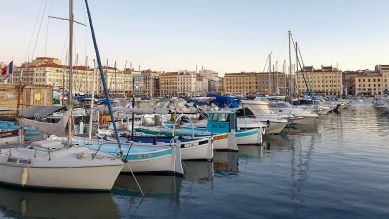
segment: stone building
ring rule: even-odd
[[[37,61],[35,60],[27,64],[25,63],[20,66],[14,68],[13,81],[16,85],[22,79],[23,84],[32,85],[50,85],[57,89],[63,88],[68,89],[69,81],[69,67],[61,64],[61,62],[57,59],[44,57]],[[130,91],[132,87],[132,80],[128,80],[131,76],[128,71],[127,73],[111,67],[102,67],[106,78],[108,88],[111,94],[123,94]],[[83,66],[73,66],[73,88],[74,92],[90,93],[92,89],[92,85],[94,72],[92,68]],[[96,72],[96,93],[103,93],[103,88],[98,70]]]
[[[242,95],[256,95],[279,94],[285,94],[286,88],[287,78],[286,74],[279,72],[271,72],[270,74],[266,72],[246,72],[248,73],[243,72],[239,73],[226,73],[224,77],[224,86],[223,86],[225,94]]]
[[[168,72],[164,73],[161,73],[159,77],[159,84],[160,92],[160,96],[168,97],[177,96],[178,94],[178,72]]]
[[[297,88],[298,92],[300,95],[305,93],[309,90],[316,93],[321,93],[325,95],[335,95],[339,96],[343,95],[343,76],[341,71],[331,66],[326,67],[322,66],[321,69],[316,69],[312,66],[305,66],[303,71],[296,72],[296,76]]]

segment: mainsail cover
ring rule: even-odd
[[[23,118],[19,119],[19,124],[23,126],[28,126],[34,128],[43,133],[52,135],[56,135],[62,137],[63,137],[67,136],[66,127],[67,124],[70,117],[70,110],[68,110],[64,112],[63,116],[60,120],[60,121],[56,123],[52,123],[42,122],[34,120]]]

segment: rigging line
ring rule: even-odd
[[[47,54],[47,43],[48,39],[49,27],[49,23],[50,19],[48,17],[47,22],[46,32],[45,47],[45,57]],[[52,8],[54,0],[52,0],[51,3],[48,13],[48,15],[50,15]]]
[[[86,9],[85,4],[83,8],[82,6],[83,10],[84,21],[85,27],[85,36],[84,43],[85,49],[84,47],[85,56],[87,56],[87,43],[88,29],[87,20]]]
[[[38,23],[40,14],[42,10],[44,1],[42,0],[42,2],[38,13],[36,18],[34,28],[29,42],[27,52],[26,50],[25,60],[27,60],[29,56],[28,55],[31,48],[32,43],[35,33]]]
[[[61,60],[63,60],[63,56],[65,52],[68,38],[67,36],[69,35],[69,29],[68,29],[65,39],[64,45],[62,51],[61,56]],[[66,63],[67,58],[66,58],[63,63]]]
[[[287,38],[285,38],[280,51],[276,59],[277,60],[279,60],[282,54],[286,47],[287,43]]]
[[[298,68],[299,64],[301,66],[300,60],[298,52],[298,49],[297,42],[294,41],[293,36],[291,36],[292,43],[295,51],[296,55],[295,54],[297,62],[296,63],[296,67],[295,71],[296,71],[300,70]],[[308,91],[312,91],[310,89],[310,83],[306,76],[304,72],[304,68],[301,68],[301,72],[303,77],[304,82]]]
[[[267,55],[267,59],[266,59],[264,68],[262,72],[265,72],[265,68],[266,69],[269,58],[269,55]]]
[[[47,0],[45,0],[44,10],[43,11],[40,24],[38,29],[37,36],[35,42],[33,51],[31,56],[33,59],[35,52],[36,46],[38,41],[41,28],[42,25],[45,12],[46,12]]]
[[[304,75],[304,79],[305,78],[304,69],[305,65],[301,54],[300,47],[299,45],[297,48],[299,56],[300,57],[299,61],[299,63],[301,58],[301,65],[300,63],[301,67],[301,70]],[[305,79],[308,80],[305,82],[309,84],[306,85],[310,86],[308,88],[309,91],[312,91],[311,82],[310,84],[309,78]]]

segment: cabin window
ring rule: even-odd
[[[20,159],[18,163],[23,164],[31,164],[31,161],[30,160],[26,160]]]
[[[214,121],[218,121],[218,115],[216,114],[210,114],[212,115],[211,120]]]
[[[230,114],[221,114],[220,117],[220,121],[225,122],[230,121]]]
[[[17,158],[8,158],[7,161],[8,162],[16,163],[18,160]]]

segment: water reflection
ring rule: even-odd
[[[110,218],[120,218],[117,207],[113,201],[111,193],[63,193],[36,191],[28,191],[2,186],[0,189],[0,212],[6,217],[14,217],[18,218],[22,217],[33,218]]]
[[[314,133],[318,131],[318,127],[320,122],[319,118],[318,120],[309,124],[301,124],[290,126],[285,127],[282,132],[284,133],[293,135],[294,134],[307,134]]]
[[[136,175],[136,179],[141,187],[143,192],[146,197],[152,197],[169,198],[172,200],[177,200],[181,191],[182,177],[168,176],[146,175]],[[114,195],[129,196],[136,196],[141,197],[141,194],[134,179],[132,175],[120,175],[115,182],[114,187],[112,191]]]
[[[236,152],[216,152],[215,151],[213,160],[215,173],[219,174],[220,175],[237,175],[238,171],[238,153]]]
[[[293,145],[294,141],[294,137],[292,136],[290,136],[284,133],[283,133],[279,135],[275,135],[265,136],[263,139],[263,145],[265,150],[269,150],[272,148],[277,149],[275,148],[281,149],[285,149]]]
[[[214,167],[213,162],[193,161],[184,161],[185,173],[184,177],[184,181],[202,184],[206,184],[207,183],[212,182],[214,175]]]
[[[239,159],[254,159],[261,160],[259,159],[263,157],[263,146],[239,146]]]

